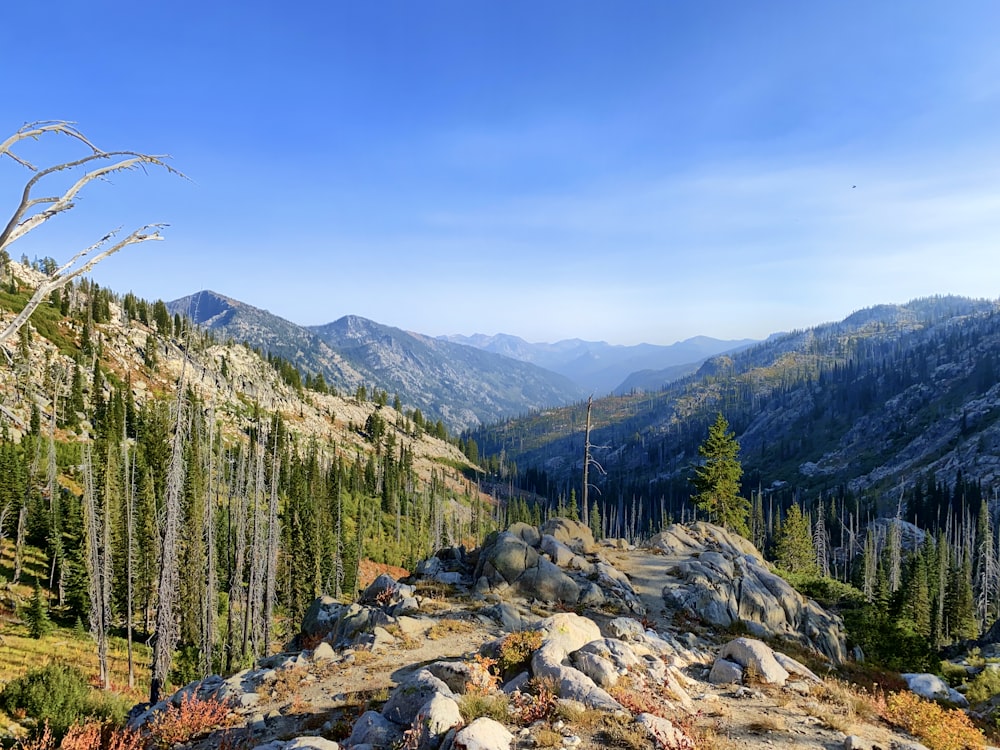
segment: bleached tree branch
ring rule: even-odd
[[[129,151],[104,151],[98,148],[68,121],[39,121],[25,125],[0,144],[0,160],[6,156],[35,173],[25,184],[20,201],[0,234],[0,253],[4,253],[12,243],[52,218],[73,208],[78,194],[91,182],[107,179],[110,175],[127,170],[144,169],[148,165],[162,168],[173,174],[184,177],[182,173],[167,164],[164,157]],[[129,245],[162,238],[160,231],[166,224],[149,224],[133,232],[123,239],[107,247],[120,230],[111,231],[96,243],[74,255],[69,261],[47,276],[36,289],[25,308],[0,333],[0,347],[24,325],[34,311],[49,294],[90,270],[98,263]],[[77,141],[87,147],[91,154],[42,169],[12,151],[16,145],[27,140],[37,140],[49,133],[61,134]],[[61,194],[35,197],[33,193],[46,178],[54,174],[87,166],[100,161],[108,161],[86,172]]]
[[[108,234],[97,243],[75,255],[72,259],[46,278],[37,288],[23,309],[0,333],[0,346],[13,336],[27,321],[31,315],[52,291],[60,288],[72,280],[90,271],[96,264],[127,246],[151,240],[163,240],[159,231],[165,224],[147,226],[133,232],[128,236],[100,252],[85,263],[71,270],[73,265],[114,238],[117,231]]]

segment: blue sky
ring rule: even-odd
[[[94,271],[98,283],[156,300],[211,288],[304,324],[320,324],[350,313],[427,334],[509,332],[533,341],[579,338],[668,344],[690,336],[753,337],[838,319],[861,307],[939,293],[998,298],[997,249],[1000,237],[1000,6],[993,2],[887,4],[866,2],[449,2],[235,2],[54,0],[6,8],[0,32],[0,68],[6,87],[0,110],[0,140],[28,120],[71,119],[100,147],[169,155],[189,181],[158,173],[121,175],[90,188],[74,211],[12,246],[12,255],[67,257],[114,227],[167,221],[166,241],[129,248]],[[28,174],[8,159],[0,163],[0,196],[11,208]],[[41,164],[80,154],[67,143],[46,139],[21,151]]]

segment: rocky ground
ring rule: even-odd
[[[492,538],[478,551],[446,550],[423,564],[409,585],[382,576],[353,605],[318,598],[307,615],[294,648],[230,678],[214,677],[181,690],[171,701],[192,693],[229,702],[234,727],[216,730],[190,744],[195,748],[220,746],[288,750],[336,747],[492,750],[545,747],[601,748],[605,747],[731,750],[738,748],[921,748],[917,741],[884,724],[858,693],[830,676],[845,649],[840,621],[771,579],[765,563],[746,542],[705,524],[658,535],[647,549],[632,549],[620,542],[596,545],[584,527],[560,520],[537,529],[522,524]],[[164,703],[133,719],[139,727],[163,710]]]

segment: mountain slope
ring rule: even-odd
[[[205,291],[168,303],[168,310],[191,318],[199,326],[285,359],[304,372],[322,375],[327,383],[345,393],[353,393],[361,384],[398,395],[407,408],[417,408],[430,422],[441,420],[450,430],[458,431],[538,408],[569,403],[582,397],[582,392],[564,377],[519,361],[392,328],[352,315],[322,326],[303,327],[258,308],[214,292]]]
[[[785,494],[848,491],[895,502],[902,486],[907,491],[931,475],[950,488],[960,477],[989,487],[1000,480],[1000,307],[997,302],[939,297],[859,311],[842,321],[781,335],[742,352],[710,359],[693,375],[659,392],[601,399],[594,403],[592,444],[603,447],[594,453],[609,475],[595,479],[605,497],[638,497],[650,502],[680,503],[690,492],[686,478],[715,413],[723,411],[741,443],[745,486],[770,486]],[[523,470],[525,487],[546,493],[565,492],[579,481],[582,441],[580,413],[553,409],[473,434],[483,454],[505,453]]]
[[[750,339],[726,341],[703,336],[698,336],[667,346],[644,344],[626,346],[575,339],[562,340],[554,343],[530,343],[518,337],[505,334],[490,336],[476,334],[472,336],[454,335],[442,338],[534,364],[565,376],[573,381],[585,391],[603,395],[612,392],[626,392],[633,388],[656,390],[672,380],[695,371],[698,365],[707,358],[723,352],[735,351],[755,343]],[[631,381],[631,375],[640,371],[648,371],[641,380]]]
[[[281,357],[305,372],[323,375],[326,382],[346,393],[351,393],[366,380],[366,375],[358,371],[338,353],[307,329],[264,310],[214,292],[206,290],[166,303],[171,314],[179,314],[190,319],[201,328],[212,331],[220,340],[231,339],[238,344],[244,342],[267,353]]]
[[[583,397],[582,391],[566,378],[531,364],[474,348],[401,330],[355,316],[347,316],[334,322],[309,329],[356,368],[370,376],[374,382],[391,393],[398,393],[405,402],[420,408],[425,415],[437,415],[449,425],[461,429],[498,420],[503,417],[553,405],[567,404]]]

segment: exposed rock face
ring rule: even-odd
[[[559,517],[550,519],[544,523],[540,530],[542,535],[548,534],[569,547],[576,553],[591,553],[596,549],[593,534],[589,528],[581,523],[568,518]]]
[[[969,706],[968,700],[960,693],[952,688],[942,679],[936,675],[924,673],[907,673],[900,675],[905,679],[910,690],[920,696],[929,700],[942,701],[960,707],[965,708]]]
[[[726,644],[719,653],[720,658],[739,664],[745,672],[750,671],[761,681],[779,686],[783,686],[789,677],[789,673],[777,661],[774,656],[774,652],[765,644],[758,640],[746,638],[738,638]]]
[[[499,534],[481,550],[475,576],[477,581],[483,579],[490,590],[497,589],[503,590],[509,587],[521,596],[538,598],[545,601],[575,604],[580,596],[580,586],[551,561],[540,556],[534,547],[528,545],[521,536],[508,532]]]
[[[575,705],[574,713],[591,710],[630,715],[654,747],[693,748],[692,740],[660,713],[642,713],[641,696],[648,696],[671,716],[695,716],[709,698],[719,701],[721,695],[698,685],[705,669],[683,671],[694,664],[708,665],[711,642],[690,632],[680,633],[628,617],[595,616],[598,621],[569,611],[536,620],[537,607],[516,600],[495,605],[502,615],[490,617],[476,600],[463,610],[458,596],[445,613],[411,588],[388,577],[377,580],[356,603],[346,605],[321,597],[309,608],[302,631],[327,635],[314,649],[274,655],[227,679],[215,675],[187,686],[133,719],[132,726],[141,726],[170,703],[177,705],[187,695],[227,701],[234,717],[246,717],[246,731],[260,750],[380,750],[403,746],[417,750],[512,750],[516,731],[526,744],[532,730],[524,715],[512,714],[507,726],[483,717],[463,726],[461,710],[470,696],[507,694],[511,706],[530,706],[536,679],[547,680],[559,705]],[[800,663],[753,638],[736,638],[719,648],[707,682],[723,686],[755,678],[807,696],[817,677]],[[718,581],[730,569],[735,577],[756,551],[713,526],[688,532],[676,528],[670,536],[679,553],[664,566],[673,570],[683,562],[707,581]],[[580,575],[585,564],[602,586],[631,587],[618,570],[581,545],[523,526],[508,534],[503,543],[526,559],[565,564],[564,575]],[[457,616],[480,630],[471,640],[466,631],[430,660],[406,659],[402,640],[428,634],[429,624]],[[379,676],[389,697],[379,710],[345,714],[349,683],[355,691]],[[321,729],[308,723],[313,714],[290,710],[294,702],[280,692],[295,683],[309,701],[335,711]],[[477,556],[483,566],[490,557],[456,551],[432,559],[458,566],[463,588],[472,588],[468,567]],[[526,639],[504,632],[504,621],[541,634],[540,645],[531,654],[514,651]],[[563,732],[563,747],[596,747],[601,735],[581,731],[585,738]],[[490,659],[513,653],[526,660],[500,674]],[[656,572],[652,588],[625,560],[644,597],[654,598],[660,577]],[[741,686],[731,693],[734,700],[763,700],[763,693]],[[406,600],[414,601],[419,617],[393,614]],[[360,679],[344,673],[379,658]],[[377,655],[379,639],[384,633],[389,651]],[[656,571],[660,558],[643,553]],[[372,648],[361,662],[359,643]],[[486,659],[471,657],[470,642]],[[339,744],[316,734],[330,736],[346,737]],[[428,570],[441,573],[440,563],[431,563]],[[495,569],[508,569],[499,555]],[[389,634],[380,624],[393,624]],[[335,725],[349,717],[351,725]]]
[[[629,611],[642,615],[645,611],[627,577],[611,565],[600,555],[589,528],[569,519],[550,519],[540,530],[523,523],[514,524],[507,531],[491,535],[483,546],[468,557],[477,561],[471,575],[477,593],[497,595],[504,598],[517,597],[545,602],[598,606],[610,601],[620,601]],[[437,566],[424,562],[417,565],[418,572],[437,570]],[[511,612],[497,613],[509,619]]]
[[[796,591],[785,581],[770,570],[767,563],[750,542],[719,527],[704,523],[698,523],[688,527],[673,525],[650,540],[649,546],[666,556],[666,571],[671,575],[662,592],[668,606],[681,610],[716,627],[725,628],[739,621],[755,636],[792,639],[814,648],[838,664],[846,659],[845,632],[842,621]]]

